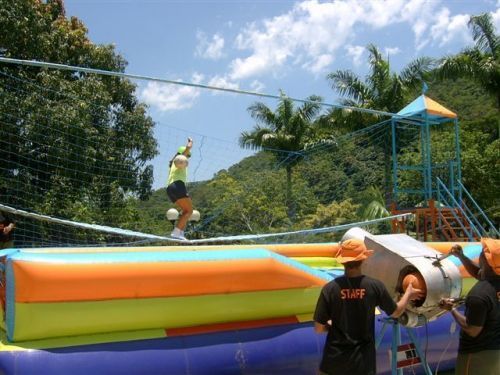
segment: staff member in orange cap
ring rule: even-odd
[[[324,286],[319,297],[314,315],[316,333],[327,333],[322,360],[320,366],[320,374],[332,374],[361,375],[376,374],[375,323],[375,309],[377,305],[390,316],[396,318],[401,315],[410,300],[418,298],[420,292],[410,283],[401,299],[396,303],[392,298],[382,282],[362,274],[360,264],[374,252],[365,247],[364,242],[356,239],[349,239],[340,244],[337,260],[345,266],[345,274],[331,281]]]
[[[479,280],[468,293],[465,302],[465,315],[461,314],[454,306],[454,301],[449,299],[442,300],[441,305],[445,310],[450,310],[453,317],[460,326],[461,330],[455,374],[467,374],[496,375],[500,374],[500,240],[484,238],[481,240],[482,246],[482,251],[479,258],[479,266],[467,262],[468,258],[464,256],[461,248],[453,247],[452,253],[457,255],[469,272]]]

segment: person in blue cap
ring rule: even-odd
[[[188,160],[191,155],[191,150],[193,143],[192,138],[188,138],[187,144],[178,148],[177,152],[170,162],[169,165],[170,169],[167,186],[167,194],[170,200],[181,208],[181,213],[176,225],[171,234],[171,237],[182,240],[186,240],[184,233],[185,228],[192,213],[193,212],[192,201],[186,189]]]

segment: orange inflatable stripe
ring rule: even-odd
[[[324,285],[325,281],[313,275],[270,258],[256,259],[213,261],[133,263],[77,264],[65,264],[34,262],[13,262],[16,281],[15,302],[23,302],[91,301],[117,299],[185,296],[290,289]]]
[[[234,330],[258,328],[279,325],[290,324],[294,324],[299,322],[295,315],[290,317],[274,318],[258,320],[238,322],[232,322],[199,326],[194,327],[178,328],[170,329],[166,330],[167,337],[182,336],[200,334]]]

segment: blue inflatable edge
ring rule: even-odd
[[[313,275],[317,277],[326,281],[327,282],[332,280],[334,278],[326,272],[312,268],[295,260],[273,252],[268,250],[266,250],[270,252],[272,258],[276,259],[282,263],[301,270],[302,271]]]
[[[6,302],[5,300],[6,308],[6,317],[5,315],[6,331],[7,337],[9,341],[13,341],[12,340],[15,324],[15,280],[13,266],[13,260],[7,255],[6,264]]]

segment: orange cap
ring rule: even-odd
[[[339,250],[337,254],[337,261],[343,264],[348,262],[359,261],[367,259],[374,252],[371,250],[367,250],[367,249],[363,241],[355,239],[349,239],[344,241],[340,245]]]
[[[492,269],[495,273],[495,274],[500,275],[500,240],[496,240],[491,238],[482,238],[481,241],[483,247],[483,251],[486,259],[488,263]]]

